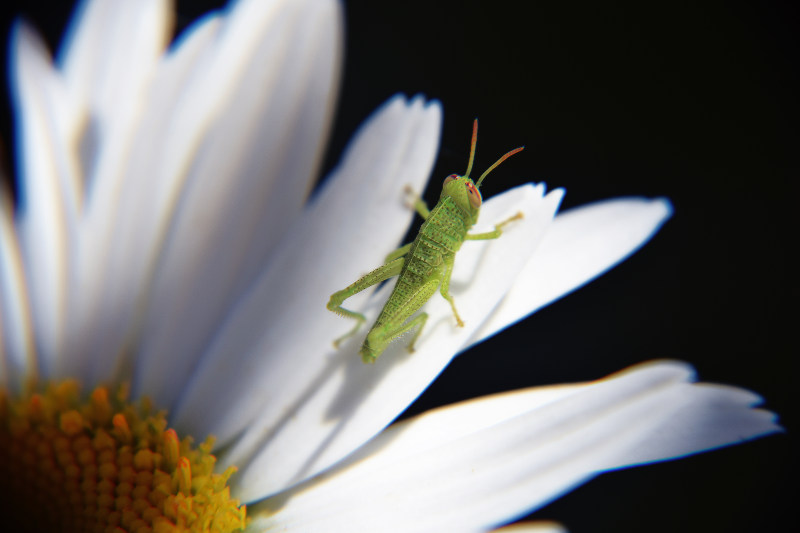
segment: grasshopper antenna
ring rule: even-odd
[[[478,119],[476,118],[473,124],[473,133],[471,143],[469,162],[467,170],[463,177],[469,178],[473,165],[476,145],[477,141]],[[524,146],[522,146],[510,151],[504,155],[486,170],[477,181],[476,187],[479,188],[484,178],[493,170],[508,158],[524,149]]]
[[[478,120],[476,117],[473,124],[473,130],[468,167],[466,172],[463,177],[468,178],[472,169],[473,165],[476,145],[477,140]]]
[[[487,175],[504,161],[508,158],[524,149],[524,146],[512,150],[504,155],[486,170],[480,177],[475,186],[479,189],[482,182]],[[477,126],[477,120],[476,123]]]

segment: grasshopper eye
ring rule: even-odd
[[[480,193],[476,186],[471,182],[467,182],[465,186],[467,190],[469,201],[473,208],[478,209],[480,208],[482,202],[482,198]]]
[[[458,178],[459,176],[456,174],[452,174],[445,178],[445,179],[443,183],[443,186]]]

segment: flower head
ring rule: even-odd
[[[165,434],[138,463],[144,469],[170,467],[175,494],[197,496],[191,473],[210,464],[181,446],[166,425],[201,442],[214,435],[217,470],[231,476],[232,495],[248,503],[252,528],[297,530],[480,529],[496,526],[550,500],[603,470],[682,455],[777,431],[772,414],[751,409],[759,397],[740,389],[694,384],[692,370],[677,362],[650,363],[594,383],[525,390],[470,402],[386,428],[461,351],[597,276],[647,241],[672,212],[668,200],[625,199],[606,202],[555,216],[564,191],[530,183],[484,201],[477,231],[520,211],[525,215],[498,240],[470,243],[459,253],[450,287],[467,326],[454,328],[449,303],[435,296],[425,309],[431,316],[412,356],[395,342],[373,366],[360,363],[357,338],[337,351],[330,344],[348,326],[324,308],[329,295],[380,263],[396,246],[413,213],[404,205],[404,187],[422,190],[436,154],[441,115],[439,103],[396,96],[365,122],[323,187],[310,198],[331,118],[341,58],[340,6],[329,0],[239,1],[191,26],[167,51],[170,12],[164,0],[90,1],[84,5],[54,66],[36,35],[22,22],[12,34],[19,198],[15,211],[7,201],[0,212],[0,303],[3,358],[0,377],[10,399],[27,391],[27,383],[79,381],[88,387],[129,383],[132,399],[146,398],[167,416],[149,424]],[[65,405],[47,431],[77,432],[101,446],[130,443],[132,414],[121,420],[92,398],[84,408],[54,392],[54,405]],[[350,300],[371,319],[377,314],[391,287]],[[40,418],[42,401],[34,394],[14,413]],[[143,509],[129,509],[121,502],[131,520],[147,520]],[[124,483],[116,469],[107,478],[118,487]],[[169,511],[166,519],[178,524],[180,513]]]

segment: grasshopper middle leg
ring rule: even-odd
[[[502,227],[513,221],[523,219],[523,212],[519,212],[495,226],[495,230],[489,232],[474,234],[468,234],[465,236],[465,240],[487,240],[499,238],[502,233]]]

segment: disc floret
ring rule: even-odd
[[[77,381],[67,380],[15,397],[0,389],[0,500],[0,512],[7,524],[10,518],[12,530],[177,532],[220,532],[244,529],[246,516],[245,506],[230,498],[228,480],[235,471],[235,466],[220,474],[214,472],[216,459],[211,453],[213,437],[194,448],[191,437],[180,439],[174,430],[167,427],[166,412],[154,410],[147,398],[134,405],[127,402],[128,392],[124,385],[113,390],[99,386],[87,397],[83,397]]]

